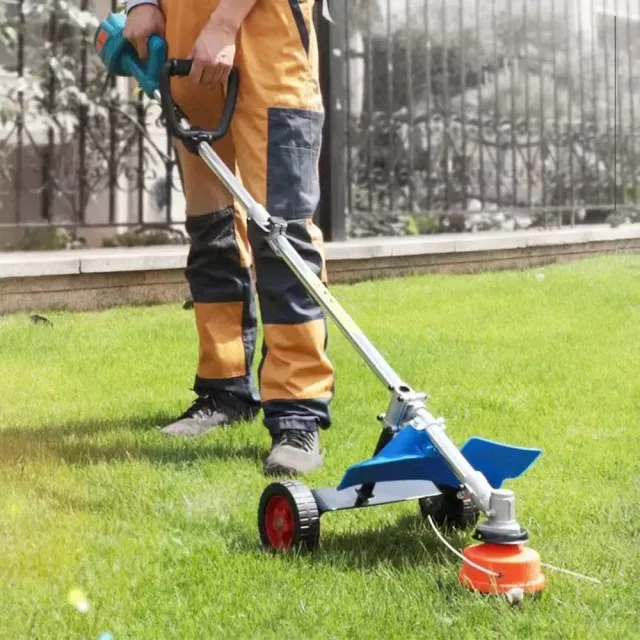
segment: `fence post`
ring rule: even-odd
[[[338,241],[346,239],[346,183],[345,150],[346,104],[345,66],[348,62],[348,54],[344,32],[346,16],[346,0],[338,0],[331,3],[331,12],[335,25],[318,15],[318,38],[320,58],[320,79],[326,114],[320,163],[320,174],[321,196],[319,211],[319,225],[327,241]],[[317,2],[317,7],[321,9],[322,2]]]

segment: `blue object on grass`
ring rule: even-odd
[[[425,480],[441,486],[459,487],[460,483],[440,454],[432,444],[426,432],[407,426],[392,439],[377,456],[352,466],[348,469],[337,488],[340,490],[362,484],[406,480]],[[543,452],[539,449],[516,447],[479,438],[472,438],[461,448],[461,452],[474,469],[483,473],[490,485],[495,489],[499,489],[505,480],[519,477],[530,467]]]

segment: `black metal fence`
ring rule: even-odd
[[[603,221],[614,212],[617,219],[636,217],[640,155],[635,134],[640,102],[640,1],[632,0],[375,0],[349,2],[340,27],[348,54],[345,65],[346,105],[346,207],[351,235],[493,228],[513,228],[556,222]]]
[[[8,0],[0,3],[0,236],[0,250],[12,245],[16,248],[56,247],[77,242],[79,229],[84,235],[98,229],[110,229],[111,240],[122,243],[185,241],[179,230],[171,226],[175,219],[174,201],[179,187],[173,179],[175,165],[171,142],[163,132],[155,106],[134,91],[130,83],[107,76],[94,51],[93,38],[98,21],[90,0],[78,0],[74,3],[52,0],[35,3],[24,0]],[[128,228],[136,228],[136,234],[114,234]],[[111,0],[111,10],[118,10],[121,3]],[[104,231],[92,239],[105,242]],[[164,233],[148,233],[159,228]]]
[[[323,87],[328,113],[322,163],[323,199],[318,216],[327,238],[501,228],[520,228],[540,224],[636,219],[640,153],[635,136],[636,118],[640,116],[640,0],[334,0],[330,3],[334,24],[319,19]],[[8,238],[10,229],[46,226],[52,228],[150,228],[176,223],[180,185],[175,178],[171,142],[163,136],[149,104],[106,76],[91,47],[95,25],[90,0],[0,1],[0,131],[0,234]]]

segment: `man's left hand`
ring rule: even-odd
[[[215,11],[204,28],[201,32],[192,49],[189,56],[193,61],[190,79],[194,84],[225,84],[233,67],[236,53],[236,44],[237,28],[221,17]]]

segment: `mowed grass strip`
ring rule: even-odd
[[[545,450],[543,457],[524,477],[507,485],[517,492],[519,517],[546,562],[597,577],[601,586],[550,571],[544,597],[513,611],[504,601],[484,598],[464,590],[457,581],[458,560],[439,544],[413,503],[325,515],[320,551],[312,556],[273,557],[258,548],[257,504],[267,482],[260,470],[270,439],[259,421],[192,441],[167,440],[156,430],[189,405],[197,352],[193,315],[177,305],[120,309],[99,313],[44,313],[54,326],[34,325],[25,314],[0,318],[0,636],[10,638],[133,638],[295,637],[332,638],[604,638],[639,638],[640,509],[640,257],[616,256],[530,271],[461,276],[428,276],[335,287],[336,295],[399,373],[415,388],[428,392],[431,412],[446,417],[449,436],[460,446],[471,435]],[[386,408],[388,395],[336,329],[331,330],[330,354],[337,368],[337,395],[333,404],[334,427],[321,437],[327,461],[323,472],[304,480],[312,487],[336,485],[348,466],[370,456],[380,429],[374,417]],[[467,534],[450,538],[459,549],[472,541]]]

